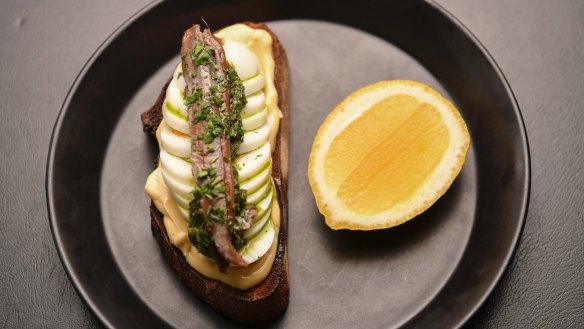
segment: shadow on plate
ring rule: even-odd
[[[320,233],[329,250],[335,258],[343,261],[358,260],[374,260],[396,256],[413,248],[417,245],[427,243],[431,236],[440,226],[445,225],[452,216],[452,211],[461,200],[464,176],[460,175],[443,196],[436,201],[431,207],[421,214],[400,225],[385,229],[369,231],[335,230],[330,229],[325,223],[324,218],[320,215],[321,222],[319,226]]]

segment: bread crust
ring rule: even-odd
[[[232,287],[220,281],[208,278],[193,269],[187,262],[181,251],[171,243],[163,222],[163,216],[152,202],[150,208],[152,233],[167,261],[177,274],[182,282],[187,286],[202,300],[219,313],[235,321],[247,324],[258,325],[273,322],[286,310],[289,300],[288,260],[287,249],[288,213],[287,192],[289,117],[288,92],[289,86],[287,57],[284,49],[278,38],[265,24],[248,22],[243,22],[251,28],[266,30],[272,36],[272,50],[275,63],[274,82],[278,95],[278,104],[283,115],[277,136],[275,150],[272,156],[272,173],[278,193],[281,216],[281,220],[277,252],[271,271],[268,275],[259,285],[244,291]],[[153,136],[162,118],[161,107],[164,100],[167,82],[153,107],[141,115],[144,131]]]

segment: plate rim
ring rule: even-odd
[[[487,300],[501,281],[503,276],[507,272],[516,253],[519,247],[527,219],[531,190],[531,159],[529,142],[524,119],[517,100],[508,80],[492,55],[479,39],[460,20],[441,5],[433,0],[423,0],[432,6],[457,25],[461,30],[478,48],[485,56],[485,58],[496,74],[498,79],[503,82],[502,85],[511,102],[514,114],[520,127],[521,144],[525,163],[525,172],[523,188],[524,192],[521,198],[521,204],[520,223],[515,231],[512,243],[513,247],[508,250],[503,264],[497,272],[496,276],[489,286],[483,293],[480,299],[461,321],[457,324],[458,329],[468,323],[473,317],[485,304]]]
[[[519,130],[521,138],[521,148],[523,152],[523,158],[525,161],[525,173],[523,183],[523,189],[524,193],[521,197],[521,203],[520,222],[513,237],[512,248],[509,248],[503,264],[499,269],[495,277],[484,292],[479,300],[467,314],[459,322],[455,327],[460,328],[467,324],[485,303],[502,280],[503,276],[508,270],[515,255],[519,247],[527,219],[531,189],[531,155],[525,122],[520,108],[512,88],[500,67],[495,60],[493,56],[483,44],[462,21],[440,4],[433,0],[424,0],[422,1],[433,7],[457,26],[465,35],[483,54],[499,80],[502,82],[505,92],[509,98],[515,117],[520,128]],[[401,325],[406,325],[413,317],[404,321]]]
[[[47,160],[45,176],[45,189],[48,214],[51,232],[58,255],[65,271],[75,290],[83,302],[91,311],[96,317],[102,325],[108,328],[116,328],[109,322],[108,318],[92,300],[90,295],[79,281],[77,276],[69,261],[69,257],[65,251],[63,245],[63,238],[59,232],[55,218],[56,214],[54,199],[52,191],[53,187],[53,171],[56,149],[56,141],[63,122],[64,115],[72,100],[73,96],[89,70],[100,56],[117,37],[129,26],[145,14],[164,2],[164,0],[154,0],[149,3],[138,10],[125,20],[107,36],[90,56],[83,66],[69,89],[58,113],[51,135]]]
[[[154,0],[135,12],[118,26],[96,49],[84,64],[72,83],[60,108],[51,134],[45,171],[45,189],[50,229],[57,252],[64,269],[75,290],[83,302],[104,326],[110,328],[114,327],[102,310],[93,302],[92,298],[78,279],[77,274],[70,263],[69,256],[64,249],[63,237],[57,226],[55,200],[52,192],[53,188],[53,176],[56,148],[56,144],[63,122],[64,115],[69,107],[73,97],[89,70],[106,49],[130,26],[135,22],[164,3],[164,0]],[[520,144],[524,163],[524,173],[520,208],[519,221],[509,248],[502,264],[488,286],[482,293],[478,301],[457,323],[456,327],[461,327],[468,323],[491,295],[501,281],[503,276],[507,272],[518,249],[527,219],[531,190],[531,160],[529,142],[524,119],[516,98],[509,82],[489,51],[471,31],[455,16],[440,4],[433,0],[423,0],[422,2],[431,7],[453,23],[468,40],[472,42],[483,55],[502,86],[508,99],[519,127]],[[401,327],[406,325],[416,316],[415,314],[395,325]],[[445,288],[441,287],[433,298]],[[423,312],[428,303],[419,310]],[[167,322],[157,315],[162,321]],[[290,19],[295,17],[285,17]]]

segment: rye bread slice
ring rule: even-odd
[[[276,141],[275,151],[272,155],[272,175],[276,185],[281,214],[281,223],[276,257],[270,273],[259,285],[244,291],[232,287],[222,282],[205,277],[195,270],[188,264],[181,251],[171,244],[163,222],[163,216],[152,203],[150,207],[152,233],[167,261],[178,275],[182,282],[192,290],[198,297],[224,316],[241,323],[256,325],[269,323],[275,320],[286,310],[289,300],[289,290],[287,244],[288,215],[287,192],[289,120],[288,90],[289,86],[288,73],[288,63],[285,51],[277,36],[264,24],[245,22],[250,28],[267,30],[273,39],[272,48],[275,65],[275,86],[278,93],[278,104],[283,115]],[[141,115],[144,131],[153,137],[162,119],[161,108],[165,98],[165,93],[170,79],[166,83],[153,106]]]

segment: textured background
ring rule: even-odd
[[[521,1],[439,0],[441,4],[470,29],[487,48],[501,68],[515,93],[526,123],[532,158],[532,186],[529,213],[520,246],[507,272],[494,292],[469,324],[469,328],[584,328],[584,152],[582,145],[584,141],[584,1]],[[59,260],[50,232],[45,197],[45,166],[52,127],[66,93],[84,64],[105,38],[130,16],[149,2],[145,0],[105,1],[47,0],[2,0],[0,4],[0,172],[0,327],[99,327],[98,321],[83,304],[70,283]]]

